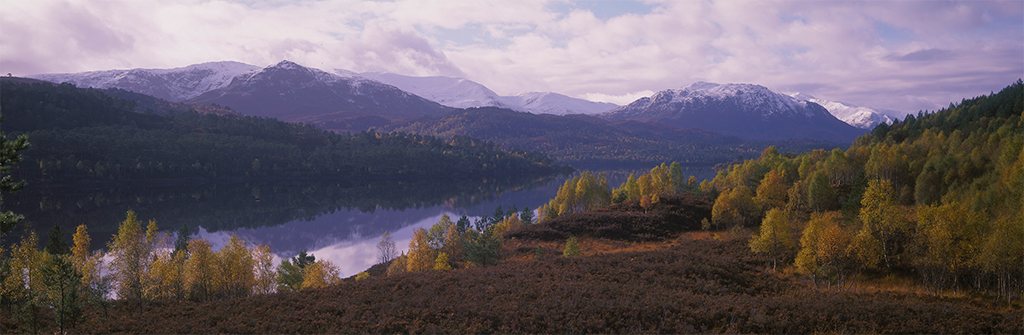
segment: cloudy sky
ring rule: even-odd
[[[128,68],[174,68],[202,62],[232,60],[265,67],[285,59],[310,67],[398,73],[419,76],[438,75],[464,77],[480,83],[505,96],[530,91],[551,91],[577,97],[623,104],[663,89],[683,87],[697,81],[761,84],[779,92],[799,92],[858,105],[911,112],[941,108],[953,101],[997,91],[1024,76],[1024,1],[866,1],[704,1],[412,0],[408,1],[158,0],[0,0],[0,72],[21,75]]]

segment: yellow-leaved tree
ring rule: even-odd
[[[753,252],[758,253],[766,253],[772,260],[772,269],[776,269],[778,260],[790,255],[796,244],[787,220],[782,210],[776,208],[769,211],[766,216],[762,221],[759,235],[753,236],[750,242],[750,247]]]
[[[218,280],[221,276],[220,269],[217,263],[217,256],[213,251],[209,242],[204,239],[196,238],[188,240],[188,246],[189,256],[185,264],[185,283],[188,299],[203,301],[213,299],[219,291]]]
[[[407,270],[410,272],[419,272],[429,270],[433,268],[436,258],[436,250],[432,249],[430,243],[427,230],[418,227],[413,233],[413,237],[410,242],[407,258]]]
[[[220,267],[220,290],[223,295],[228,298],[239,298],[249,296],[254,290],[256,282],[254,272],[254,264],[252,254],[239,237],[232,235],[228,243],[217,252],[217,257]]]
[[[341,282],[340,271],[334,264],[328,261],[321,259],[310,265],[306,268],[301,287],[302,289],[321,288],[337,284]]]
[[[910,229],[910,222],[904,218],[894,190],[891,183],[886,179],[874,179],[870,181],[861,201],[861,208],[859,216],[863,224],[862,230],[855,239],[855,243],[861,251],[861,260],[868,263],[872,262],[870,255],[878,252],[871,252],[870,249],[881,249],[880,255],[887,268],[891,268],[895,251],[899,249],[898,241],[907,235]],[[870,268],[874,264],[864,264]],[[874,246],[870,245],[878,243]]]
[[[120,223],[117,233],[108,245],[109,254],[113,256],[110,264],[111,274],[117,286],[117,294],[120,299],[139,301],[145,298],[148,285],[147,281],[154,257],[154,250],[160,242],[155,221],[151,220],[145,230],[143,230],[142,223],[133,211],[128,211],[125,220]]]
[[[254,274],[255,284],[253,290],[255,294],[269,294],[274,292],[277,285],[277,273],[273,261],[273,255],[268,245],[259,244],[252,252],[252,257],[254,264]]]
[[[102,251],[90,253],[89,249],[91,244],[91,239],[87,231],[86,225],[79,225],[73,237],[72,258],[72,262],[77,270],[82,276],[80,289],[84,289],[96,287],[100,283],[101,277]]]

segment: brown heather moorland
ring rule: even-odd
[[[639,214],[626,221],[601,221],[598,213],[584,219],[556,221],[553,228],[545,223],[506,234],[501,265],[385,276],[386,263],[371,268],[369,280],[347,280],[333,287],[209,302],[177,301],[150,301],[140,305],[115,302],[106,310],[91,308],[73,333],[639,333],[1022,333],[1024,320],[1019,304],[1009,309],[988,299],[920,294],[906,285],[884,286],[885,279],[863,280],[848,291],[817,289],[801,277],[767,270],[768,258],[752,254],[748,246],[749,233],[723,232],[683,232],[660,238],[651,238],[651,232],[689,228],[692,218],[673,223],[653,218],[681,218],[689,214],[664,214],[674,210],[701,210],[709,204],[699,199],[672,198],[655,207],[651,214]],[[565,236],[570,231],[581,236],[582,257],[562,258],[563,241],[552,238],[528,238],[532,235]],[[17,331],[17,325],[3,315],[4,333]],[[624,218],[613,209],[604,214]],[[641,227],[623,228],[627,221]],[[53,325],[44,323],[40,329],[54,329]]]
[[[764,271],[765,259],[751,255],[743,237],[707,238],[707,234],[692,233],[670,241],[637,243],[584,239],[584,257],[562,258],[555,243],[542,243],[542,258],[532,259],[536,244],[525,241],[509,243],[507,260],[499,266],[372,277],[361,281],[346,281],[334,287],[216,302],[167,301],[146,303],[142,309],[118,302],[105,313],[93,310],[73,332],[80,333],[682,333],[705,332],[778,333],[1022,333],[1022,310],[1001,308],[991,303],[961,298],[947,298],[896,292],[855,293],[814,290],[806,283]],[[605,251],[587,254],[588,249]],[[5,331],[13,326],[5,321]]]

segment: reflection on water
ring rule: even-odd
[[[434,225],[444,213],[456,220],[463,214],[473,218],[492,214],[497,206],[535,209],[550,200],[568,176],[531,178],[396,181],[385,182],[336,181],[212,184],[177,187],[124,187],[95,189],[53,188],[29,188],[4,198],[4,207],[27,217],[2,243],[7,246],[19,240],[27,229],[35,230],[42,243],[46,243],[46,231],[56,222],[70,236],[79,224],[87,224],[92,240],[92,250],[104,248],[129,210],[134,210],[143,221],[155,220],[162,231],[174,232],[184,224],[195,234],[210,241],[216,251],[234,233],[252,245],[267,244],[278,258],[289,258],[304,249],[339,266],[344,276],[351,276],[375,264],[378,258],[376,246],[384,232],[391,232],[400,252],[407,250],[414,229]],[[630,172],[645,173],[644,168],[633,171],[608,171],[609,186],[615,187],[624,181]],[[706,169],[688,169],[685,173],[702,179],[714,177],[714,171]]]

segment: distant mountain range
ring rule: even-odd
[[[849,142],[866,132],[839,120],[820,105],[774,92],[763,86],[748,84],[722,84],[698,82],[684,88],[660,91],[652,96],[639,99],[625,106],[597,115],[608,120],[635,120],[691,128],[703,129],[752,140],[777,140],[795,138],[802,138],[843,142]]]
[[[81,87],[120,89],[149,95],[169,101],[198,105],[209,104],[226,107],[243,114],[278,118],[287,121],[313,123],[325,129],[340,131],[358,131],[370,128],[393,128],[425,116],[440,116],[460,108],[494,107],[529,113],[562,115],[577,114],[595,115],[610,121],[633,120],[686,128],[703,129],[752,140],[769,140],[797,138],[848,142],[880,122],[892,122],[883,111],[834,102],[803,95],[786,96],[757,85],[697,83],[682,89],[669,89],[623,106],[574,98],[552,92],[535,92],[503,97],[483,85],[463,78],[443,77],[414,77],[388,73],[358,73],[337,69],[331,72],[305,67],[288,60],[263,68],[236,62],[203,63],[175,69],[140,69],[97,71],[69,74],[43,74],[30,77],[53,82],[68,82]]]
[[[479,107],[498,107],[536,114],[552,114],[557,115],[580,114],[597,114],[611,110],[620,106],[611,103],[590,101],[566,96],[561,94],[549,92],[530,92],[512,96],[501,96],[481,84],[461,78],[435,76],[431,77],[417,77],[407,76],[390,73],[368,73],[356,74],[342,70],[336,70],[336,73],[353,75],[380,81],[397,87],[401,89],[450,107],[462,108]]]
[[[237,62],[226,61],[197,64],[179,68],[167,69],[137,69],[96,71],[76,73],[44,74],[30,76],[28,77],[58,83],[67,82],[83,88],[90,87],[100,89],[117,88],[153,96],[172,102],[181,102],[198,96],[206,92],[226,86],[238,75],[260,69],[256,66]]]
[[[234,77],[228,85],[202,94],[184,102],[195,104],[215,104],[228,106],[247,115],[273,117],[283,121],[294,121],[311,122],[369,115],[394,119],[403,119],[426,115],[443,115],[453,109],[383,83],[358,77],[343,77],[316,69],[304,67],[289,61],[283,61],[274,65]]]
[[[844,122],[858,128],[870,130],[881,123],[891,124],[893,120],[889,115],[896,115],[901,114],[896,111],[881,109],[875,109],[857,106],[850,104],[822,99],[807,94],[799,93],[793,93],[788,95],[797,99],[809,101],[820,105],[825,108],[834,116]]]

